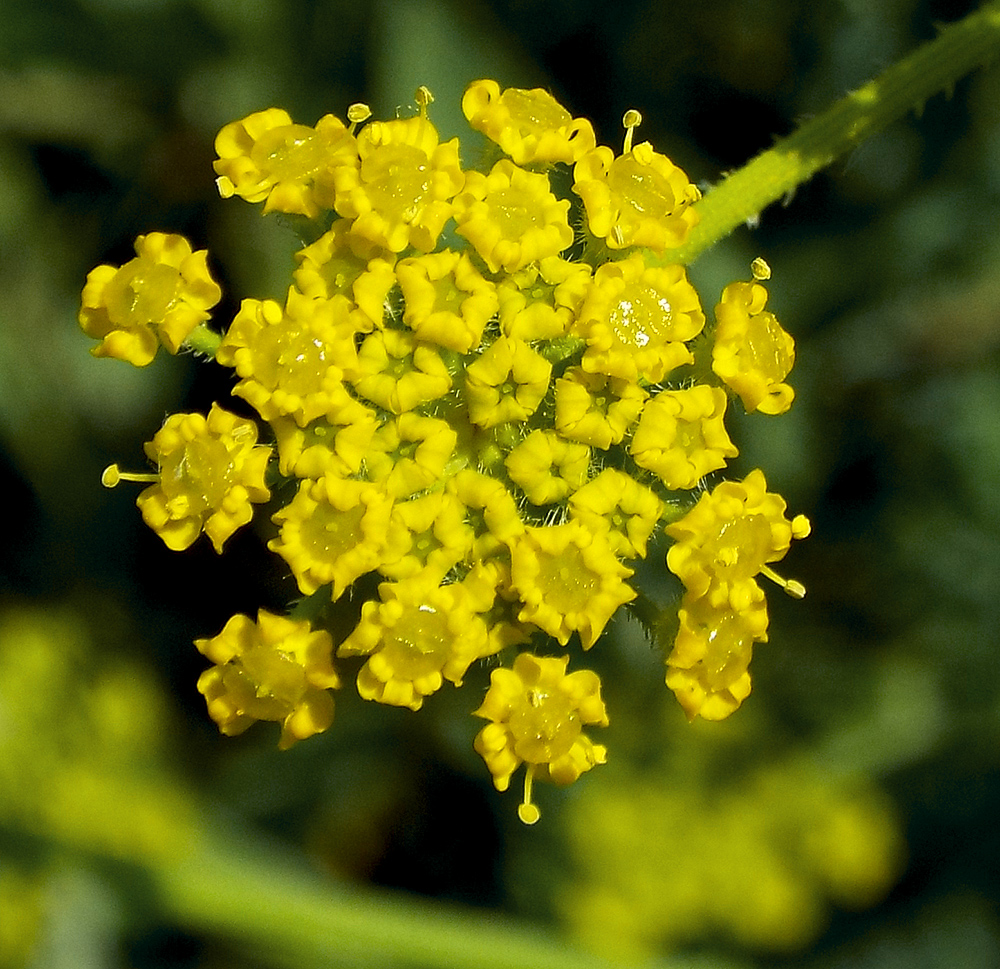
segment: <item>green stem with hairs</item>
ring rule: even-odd
[[[1000,2],[993,0],[975,12],[943,30],[940,35],[887,69],[883,74],[847,96],[735,172],[696,203],[700,218],[684,245],[668,253],[671,261],[687,264],[743,223],[754,220],[767,205],[782,199],[824,167],[912,110],[919,110],[928,98],[941,91],[950,91],[958,79],[1000,55]]]

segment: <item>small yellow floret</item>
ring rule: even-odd
[[[431,254],[402,260],[397,267],[397,276],[404,299],[403,321],[423,340],[466,354],[478,346],[486,324],[497,311],[498,303],[495,285],[482,277],[467,254],[446,249]]]
[[[298,741],[327,730],[334,718],[334,702],[330,691],[340,687],[340,680],[331,663],[332,637],[324,630],[312,630],[308,621],[298,621],[259,610],[257,623],[241,613],[233,616],[218,636],[194,641],[200,652],[216,664],[200,676],[197,689],[206,697],[209,714],[226,736],[239,735],[257,720],[279,721],[282,725],[279,747],[285,750]]]
[[[509,88],[502,91],[494,80],[478,80],[467,88],[462,100],[462,109],[471,127],[483,133],[502,148],[519,166],[537,162],[561,162],[572,164],[597,144],[591,122],[581,118],[574,119],[546,90]]]
[[[634,574],[615,557],[605,531],[592,532],[575,519],[560,525],[530,527],[510,542],[512,584],[519,594],[523,605],[518,617],[520,621],[533,623],[565,645],[574,631],[578,632],[584,649],[590,649],[618,607],[635,598],[636,594],[624,580]]]
[[[358,674],[357,685],[362,698],[416,710],[420,709],[425,697],[437,691],[445,678],[459,686],[472,662],[488,654],[492,648],[485,623],[474,611],[466,591],[459,584],[438,586],[436,581],[418,577],[401,583],[382,583],[379,588],[381,602],[369,601],[363,604],[360,623],[338,649],[339,656],[365,655],[370,658]]]
[[[251,421],[237,416],[213,404],[207,418],[200,414],[176,414],[169,417],[163,426],[144,447],[147,455],[158,465],[158,483],[140,493],[137,503],[146,524],[156,532],[170,549],[177,551],[188,548],[203,530],[220,555],[225,541],[252,518],[251,503],[265,502],[271,497],[263,479],[272,448],[257,444],[257,426]]]
[[[317,480],[303,480],[294,499],[272,517],[281,526],[279,536],[268,543],[268,547],[288,562],[302,594],[311,595],[324,585],[332,583],[331,596],[335,601],[360,576],[375,569],[382,563],[393,501],[383,490],[369,482],[339,479],[331,474]]]
[[[681,265],[647,265],[647,257],[639,252],[625,259],[604,264],[595,273],[593,284],[581,309],[574,331],[586,339],[588,347],[582,361],[583,369],[631,380],[644,379],[658,383],[673,369],[694,360],[685,342],[700,334],[705,322],[698,295]]]
[[[765,479],[761,470],[754,470],[741,482],[723,481],[710,493],[703,494],[696,505],[681,519],[668,526],[665,532],[677,541],[667,554],[667,566],[695,596],[704,595],[713,582],[739,583],[760,573],[766,564],[780,560],[786,553],[793,538],[803,538],[809,534],[810,526],[805,516],[799,515],[790,521],[784,515],[786,503],[779,495],[767,492]]]
[[[351,223],[341,218],[335,222],[332,228],[315,242],[294,254],[299,266],[293,273],[293,279],[299,291],[312,298],[328,299],[337,296],[345,296],[353,300],[363,318],[358,325],[358,330],[367,331],[382,324],[385,313],[385,301],[396,280],[394,272],[395,254],[375,246],[351,232]]]
[[[341,166],[334,174],[336,190],[336,210],[341,216],[354,220],[351,231],[358,237],[396,253],[411,246],[423,252],[432,251],[445,224],[453,212],[451,199],[462,189],[465,177],[460,168],[457,137],[442,145],[434,125],[422,113],[415,118],[369,123],[359,134],[357,143],[360,165],[356,167]]]
[[[434,345],[419,343],[412,334],[398,330],[378,330],[365,338],[358,353],[357,376],[350,382],[360,396],[395,414],[399,414],[444,396],[451,390],[452,378]]]
[[[510,421],[525,421],[533,414],[543,400],[549,385],[552,364],[522,340],[500,337],[492,343],[486,351],[466,368],[465,392],[470,421],[480,427],[488,428]]]
[[[498,792],[507,790],[512,775],[522,763],[526,764],[524,799],[518,812],[523,823],[532,824],[538,820],[540,812],[531,799],[533,779],[546,779],[562,785],[572,783],[583,773],[606,761],[606,748],[592,742],[582,729],[587,725],[608,726],[608,717],[600,692],[601,684],[597,674],[587,669],[567,674],[568,657],[539,657],[522,652],[514,661],[512,669],[501,668],[492,672],[490,686],[483,703],[474,715],[491,721],[476,737],[474,746],[486,763]]]
[[[492,272],[515,272],[532,262],[560,254],[573,242],[573,231],[568,222],[569,201],[557,199],[552,192],[547,175],[525,171],[505,159],[496,163],[488,176],[474,170],[467,173],[464,191],[456,197],[454,215],[458,234],[468,239]]]
[[[109,265],[98,266],[88,274],[78,318],[82,329],[87,335],[103,341],[91,351],[95,356],[117,358],[141,367],[150,364],[160,344],[175,355],[195,327],[209,318],[209,311],[221,298],[221,289],[207,272],[207,250],[193,251],[189,242],[180,235],[155,232],[137,237],[135,244],[136,257],[119,268]]]
[[[356,324],[352,303],[343,295],[327,299],[311,299],[291,287],[284,309],[274,300],[244,300],[216,354],[218,363],[234,367],[241,379],[232,392],[244,398],[268,421],[290,416],[302,427],[323,416],[335,423],[342,413],[356,405],[345,388],[344,378],[355,376],[357,369],[357,354],[355,346]]]
[[[670,490],[694,488],[703,477],[711,471],[725,467],[726,459],[737,456],[739,451],[732,443],[726,431],[724,419],[727,402],[726,393],[719,388],[698,385],[684,390],[664,391],[646,403],[630,445],[630,452],[638,465],[656,473]]]
[[[608,467],[569,497],[570,516],[580,521],[592,532],[605,530],[615,554],[626,558],[645,557],[647,542],[659,520],[664,508],[663,502],[654,492],[623,472]]]
[[[419,415],[411,411],[403,414],[381,426],[374,435],[365,462],[368,477],[394,498],[404,498],[431,487],[440,480],[457,444],[457,433],[448,423],[440,419]]]
[[[558,256],[549,256],[498,282],[497,287],[500,327],[506,336],[527,341],[548,340],[565,335],[575,319],[590,288],[592,271],[588,264],[568,261]]]
[[[264,212],[298,213],[316,219],[321,209],[332,209],[334,202],[334,172],[340,167],[356,168],[358,164],[357,145],[353,135],[338,118],[328,114],[319,120],[314,128],[294,123],[288,113],[282,109],[270,108],[226,125],[217,135],[215,146],[219,158],[213,164],[218,177],[217,186],[223,198],[237,195],[251,202],[264,201]]]
[[[555,431],[535,429],[511,451],[504,462],[510,477],[524,492],[529,501],[537,505],[543,505],[559,501],[583,485],[587,478],[590,466],[590,450],[585,444],[563,440]]]
[[[684,594],[679,611],[680,627],[667,660],[666,684],[673,690],[689,719],[699,716],[707,720],[721,720],[733,712],[750,693],[751,683],[748,667],[752,657],[753,643],[767,641],[768,616],[763,592],[753,579],[744,579],[734,583],[718,582],[701,595]]]
[[[715,341],[712,353],[712,367],[715,373],[740,396],[747,411],[776,415],[788,410],[794,398],[794,390],[784,382],[794,363],[794,340],[781,326],[773,314],[764,310],[768,291],[758,282],[734,282],[725,287],[720,303],[715,308],[716,322]]]
[[[660,252],[681,245],[699,218],[691,205],[700,198],[700,192],[688,179],[685,173],[664,156],[654,151],[647,141],[616,158],[610,148],[600,146],[587,153],[575,166],[573,190],[583,199],[590,231],[613,249],[641,246]]]
[[[589,373],[578,367],[570,367],[555,383],[555,427],[562,436],[570,440],[579,441],[606,450],[613,444],[620,444],[639,416],[649,394],[637,384],[623,378]]]

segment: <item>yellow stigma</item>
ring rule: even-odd
[[[768,280],[771,276],[771,270],[765,259],[758,257],[753,260],[751,267],[751,272],[755,280],[761,281]]]
[[[111,464],[103,472],[101,478],[101,484],[107,488],[113,488],[117,486],[120,481],[128,481],[140,483],[155,483],[160,480],[159,475],[151,473],[134,473],[122,472],[117,464]]]
[[[640,112],[634,109],[630,109],[623,115],[623,125],[626,129],[626,131],[623,148],[623,154],[628,154],[632,149],[632,143],[634,130],[641,124],[642,118]]]

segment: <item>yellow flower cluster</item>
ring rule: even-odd
[[[569,805],[564,817],[572,876],[557,883],[554,905],[573,935],[587,947],[621,965],[640,965],[670,950],[724,937],[731,946],[752,952],[790,957],[808,947],[827,927],[832,906],[856,911],[878,903],[903,871],[904,834],[886,796],[866,777],[839,777],[827,767],[802,759],[761,766],[726,781],[706,785],[704,763],[720,755],[700,750],[701,770],[647,768],[641,778],[622,771],[613,784],[602,778]]]
[[[211,351],[238,378],[234,389],[269,426],[278,456],[268,482],[293,479],[268,546],[286,562],[323,635],[323,609],[369,573],[379,577],[378,598],[364,603],[355,630],[334,636],[338,656],[364,658],[356,683],[362,697],[416,710],[447,680],[459,685],[472,664],[518,643],[533,646],[498,671],[477,714],[491,721],[475,741],[500,791],[516,768],[527,765],[522,819],[533,821],[532,777],[568,783],[606,757],[582,729],[608,722],[595,672],[567,672],[568,659],[535,654],[576,640],[588,651],[620,607],[638,598],[629,561],[646,555],[650,541],[674,538],[669,565],[687,588],[666,678],[690,716],[723,717],[747,695],[749,647],[766,635],[764,597],[753,578],[808,530],[803,518],[787,523],[780,498],[765,493],[760,472],[704,495],[705,478],[738,454],[724,423],[732,394],[748,409],[774,415],[789,407],[792,341],[765,307],[761,262],[752,281],[727,286],[710,325],[684,267],[670,258],[697,220],[698,190],[678,167],[646,142],[632,146],[638,113],[628,112],[623,152],[596,145],[593,129],[541,90],[506,89],[486,79],[471,85],[461,103],[468,122],[497,146],[486,171],[464,168],[458,138],[442,141],[428,115],[430,92],[420,89],[414,116],[371,122],[363,104],[305,127],[274,107],[225,126],[216,138],[218,191],[311,222],[285,299],[247,299]],[[125,476],[154,483],[140,498],[144,518],[171,548],[186,548],[203,529],[217,549],[270,493],[264,473],[270,454],[249,423],[215,407],[208,418],[175,414],[146,449],[158,473],[126,476],[111,468],[106,484]],[[334,705],[319,698],[338,685],[327,655],[295,622],[261,614],[257,624],[242,616],[198,647],[216,663],[200,685],[223,732],[238,733],[254,718],[282,721],[282,745],[327,728]],[[127,267],[95,269],[84,292],[83,329],[105,340],[98,351],[145,364],[155,337],[175,351],[219,294],[204,272],[204,257],[175,237],[148,237]]]

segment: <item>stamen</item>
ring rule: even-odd
[[[634,109],[630,109],[623,115],[623,124],[626,129],[626,133],[623,148],[623,154],[627,154],[632,150],[633,130],[641,124],[642,118],[640,112]]]
[[[541,812],[538,807],[531,802],[534,767],[533,763],[526,766],[524,789],[524,799],[522,803],[518,808],[518,815],[520,820],[527,825],[533,825],[539,820]]]
[[[366,104],[359,102],[349,106],[347,110],[347,117],[350,123],[349,130],[353,135],[358,124],[362,123],[368,119],[372,114],[371,108]]]
[[[120,481],[127,481],[141,483],[157,483],[160,479],[160,475],[152,473],[134,473],[122,472],[117,464],[111,464],[103,472],[101,478],[101,483],[107,488],[115,488]]]
[[[781,587],[785,593],[797,599],[803,599],[806,593],[806,588],[802,583],[796,580],[787,580],[782,577],[767,565],[761,566],[761,573]]]
[[[434,101],[433,95],[426,86],[422,85],[417,89],[415,97],[416,102],[419,108],[419,112],[421,117],[426,119],[427,115],[427,106]]]

